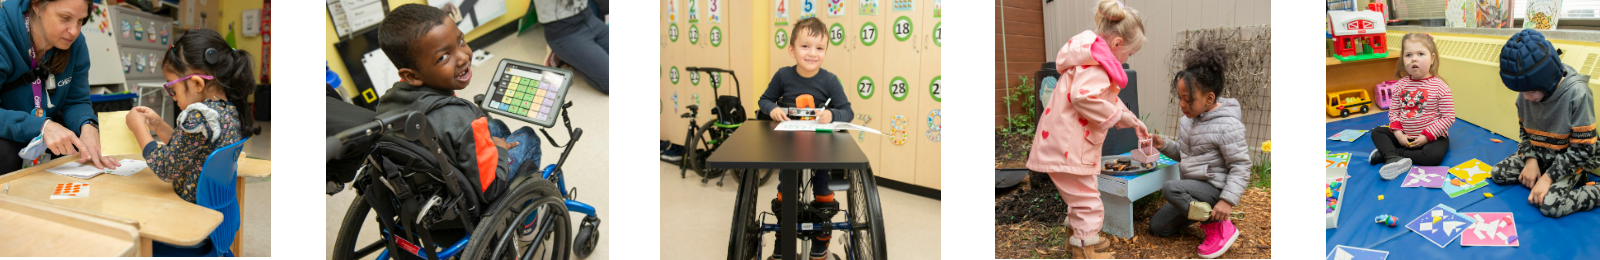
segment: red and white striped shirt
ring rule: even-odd
[[[1400,79],[1396,84],[1399,88],[1388,97],[1392,105],[1388,113],[1390,122],[1389,127],[1394,130],[1398,130],[1407,135],[1424,135],[1429,141],[1433,141],[1440,137],[1448,136],[1448,130],[1456,119],[1452,92],[1446,83],[1437,77],[1430,77],[1419,80],[1407,76]]]

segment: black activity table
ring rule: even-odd
[[[868,171],[869,161],[849,133],[839,132],[775,131],[776,121],[752,120],[745,122],[727,138],[717,151],[706,159],[707,168],[730,169],[773,169],[790,170],[813,169],[858,169]],[[790,199],[783,203],[779,234],[786,239],[779,239],[777,245],[784,260],[795,260],[798,219],[798,199]],[[786,198],[800,198],[797,190],[802,177],[795,171],[780,171],[780,181],[795,184],[782,187],[780,191]]]

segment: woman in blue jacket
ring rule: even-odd
[[[89,0],[11,0],[0,3],[0,82],[6,82],[0,88],[0,175],[19,169],[25,160],[37,158],[42,149],[21,150],[30,146],[47,148],[51,153],[61,155],[80,155],[79,162],[105,168],[117,166],[117,160],[101,155],[97,117],[89,103],[88,75],[90,58],[80,30],[87,20],[92,5]]]

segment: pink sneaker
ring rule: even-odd
[[[1225,220],[1211,223],[1202,224],[1202,228],[1206,233],[1206,237],[1204,241],[1198,248],[1199,255],[1204,258],[1215,258],[1225,253],[1231,246],[1238,236],[1238,232],[1230,220]]]

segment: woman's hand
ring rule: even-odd
[[[79,147],[83,146],[75,133],[52,121],[47,120],[41,128],[41,137],[51,152],[60,155],[74,155],[78,153],[75,147]]]
[[[1411,140],[1410,141],[1409,148],[1416,148],[1421,147],[1430,141],[1426,137],[1422,135],[1415,135],[1407,137]]]
[[[1537,183],[1533,185],[1532,189],[1528,198],[1530,202],[1536,205],[1542,204],[1549,190],[1552,181],[1548,175],[1539,177]]]
[[[1526,187],[1533,188],[1538,180],[1540,179],[1541,172],[1536,159],[1530,157],[1525,160],[1525,165],[1518,179]]]
[[[1219,221],[1226,220],[1231,212],[1232,206],[1231,204],[1224,200],[1219,200],[1213,208],[1212,211],[1212,215],[1210,221]]]
[[[769,114],[772,119],[779,122],[787,121],[788,119],[784,109],[785,108],[773,108]]]
[[[79,148],[80,154],[78,163],[82,164],[86,162],[91,162],[97,169],[106,169],[120,167],[120,162],[109,156],[105,156],[101,154],[98,130],[96,127],[90,124],[85,124],[80,129],[81,134],[79,137],[81,146]]]

